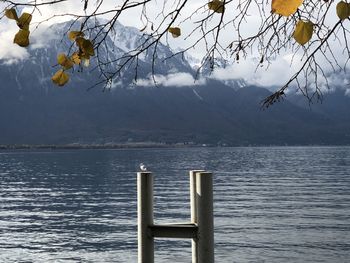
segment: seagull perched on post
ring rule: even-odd
[[[142,163],[140,163],[140,170],[144,172],[147,171],[147,167]]]

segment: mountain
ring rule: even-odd
[[[101,87],[89,88],[99,80],[99,72],[86,70],[72,73],[70,83],[62,89],[54,86],[50,79],[55,70],[52,66],[56,64],[56,56],[71,44],[56,37],[47,41],[48,44],[40,48],[29,49],[29,59],[10,65],[1,60],[0,73],[0,124],[0,144],[59,144],[78,143],[85,144],[94,143],[103,144],[107,143],[136,142],[186,143],[220,145],[299,145],[322,144],[350,144],[350,124],[349,120],[350,98],[337,92],[327,95],[325,99],[326,104],[320,104],[310,108],[301,103],[300,97],[293,97],[266,110],[260,110],[260,101],[271,93],[267,90],[259,87],[239,85],[239,82],[225,83],[208,78],[194,83],[190,81],[195,71],[186,59],[174,57],[164,63],[163,59],[172,54],[172,49],[162,44],[158,50],[156,75],[164,77],[159,85],[134,85],[134,72],[132,68],[124,71],[114,87],[110,90],[103,92]],[[109,38],[101,56],[112,56],[116,58],[137,44],[143,36],[137,29],[118,24],[115,37]],[[152,59],[151,54],[146,54],[139,62],[139,76],[140,80],[148,78],[151,71]],[[67,29],[67,24],[59,24],[52,28],[54,35],[61,36]],[[180,87],[179,82],[188,80],[188,85]]]

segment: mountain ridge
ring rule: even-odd
[[[166,76],[173,73],[176,79],[178,72],[194,77],[194,71],[185,60],[175,57],[169,60],[155,73],[164,76],[164,83],[147,87],[135,85],[133,72],[125,71],[121,79],[121,84],[104,93],[97,87],[87,92],[92,83],[96,83],[100,74],[96,71],[73,72],[69,85],[62,88],[55,87],[51,82],[50,77],[55,69],[51,68],[56,62],[56,55],[63,50],[55,38],[48,46],[30,50],[31,58],[18,64],[8,65],[1,64],[0,77],[3,81],[0,87],[0,145],[23,144],[52,144],[59,145],[76,143],[83,144],[115,144],[128,142],[133,143],[142,142],[199,144],[240,146],[251,145],[311,145],[350,144],[350,126],[346,112],[350,107],[350,98],[336,93],[328,95],[329,101],[336,101],[324,108],[319,105],[311,110],[303,105],[298,96],[288,96],[288,100],[276,104],[267,110],[261,110],[260,105],[261,100],[272,93],[264,88],[253,86],[240,86],[239,81],[227,84],[207,77],[204,81],[190,84],[185,87],[166,85],[169,80]],[[150,57],[145,56],[145,60],[140,63],[140,78],[147,78],[151,75]],[[164,52],[160,57],[171,54],[171,50],[164,45]],[[107,45],[115,45],[115,40],[110,39]],[[125,32],[129,29],[124,26],[125,34],[134,32]]]

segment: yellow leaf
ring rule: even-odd
[[[17,25],[22,29],[27,30],[29,30],[29,25],[31,21],[32,17],[32,15],[28,13],[23,13],[19,18],[17,21]]]
[[[71,57],[71,59],[75,65],[76,63],[77,65],[81,63],[81,59],[79,54],[78,52],[74,52]]]
[[[309,41],[312,37],[313,31],[313,23],[309,21],[305,21],[299,20],[296,25],[295,30],[293,34],[294,39],[300,44],[303,45]]]
[[[84,40],[86,40],[82,37],[77,37],[75,40],[77,46],[81,49],[82,49]]]
[[[29,44],[29,36],[30,32],[31,31],[27,30],[20,29],[16,35],[15,35],[14,39],[14,43],[15,43],[22,47],[27,47]]]
[[[64,53],[62,53],[57,56],[58,65],[59,64],[64,67],[63,68],[67,70],[68,69],[72,68],[74,64],[72,60],[67,57]]]
[[[84,33],[80,31],[70,31],[68,34],[68,38],[72,41],[73,41],[78,37],[84,37]]]
[[[69,76],[66,72],[65,73],[63,69],[58,70],[54,75],[53,74],[52,80],[56,85],[60,86],[64,86],[69,80]]]
[[[272,13],[275,13],[284,16],[289,16],[295,13],[300,5],[302,4],[304,0],[272,0]]]
[[[81,37],[77,37],[76,39],[76,43],[78,47],[79,47],[82,52],[82,57],[89,59],[90,56],[94,56],[95,54],[93,45],[91,41]]]
[[[343,1],[341,1],[337,4],[336,8],[337,16],[342,20],[344,20],[350,16],[350,4],[347,3]]]
[[[90,55],[90,56],[94,56],[95,54],[93,45],[91,41],[89,40],[85,40],[83,43],[83,48],[82,48],[84,53]]]
[[[10,19],[17,20],[18,20],[18,18],[17,13],[15,9],[11,8],[12,9],[6,9],[5,12],[5,16]]]
[[[83,61],[85,59],[89,60],[90,59],[90,55],[87,54],[83,52],[80,53],[80,57]]]
[[[178,27],[171,27],[167,30],[170,32],[174,38],[176,38],[180,36],[181,34],[181,29]]]
[[[214,0],[208,3],[208,7],[211,11],[212,10],[217,13],[223,13],[225,8],[224,7],[224,2],[219,0]]]

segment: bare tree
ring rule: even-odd
[[[62,59],[63,71],[71,67],[65,63],[75,59],[71,57],[75,54],[78,64],[96,54],[97,65],[103,77],[102,83],[107,87],[117,78],[124,69],[133,65],[136,79],[139,59],[143,53],[151,51],[153,58],[152,73],[154,70],[159,43],[167,43],[170,36],[183,38],[187,43],[182,50],[171,56],[181,56],[195,48],[200,48],[204,50],[201,62],[201,66],[210,64],[211,69],[215,67],[216,59],[224,59],[230,63],[234,63],[242,59],[247,59],[248,55],[253,53],[258,57],[257,66],[262,65],[268,67],[279,56],[285,52],[295,54],[292,58],[300,61],[300,66],[286,83],[270,96],[262,101],[262,106],[266,107],[284,98],[286,90],[292,86],[296,87],[310,102],[315,99],[322,100],[321,80],[327,87],[329,71],[325,70],[327,64],[334,72],[345,71],[350,57],[350,52],[348,40],[349,30],[350,4],[344,1],[336,2],[332,0],[215,0],[208,2],[204,1],[172,0],[153,1],[149,0],[124,0],[111,2],[106,0],[81,0],[78,4],[76,0],[27,0],[19,1],[2,0],[2,10],[0,19],[11,16],[9,11],[21,7],[29,7],[33,14],[42,12],[43,7],[53,5],[59,6],[69,2],[80,5],[81,12],[69,13],[58,13],[39,22],[36,26],[58,17],[71,19],[71,29],[79,23],[80,31],[72,33],[72,40],[78,39],[85,33],[94,32],[89,40],[94,50],[87,52],[83,46],[90,44],[77,41],[78,51],[67,51],[72,53]],[[138,14],[137,18],[143,26],[140,30],[144,34],[139,46],[120,57],[107,60],[100,58],[99,53],[107,38],[112,36],[117,22],[123,16],[136,10]],[[190,27],[190,32],[184,35],[180,33],[184,27]],[[106,66],[111,63],[116,66],[113,71],[106,70]],[[87,57],[81,57],[83,53],[90,53]],[[336,54],[341,54],[341,62]],[[99,18],[108,18],[103,20]]]

